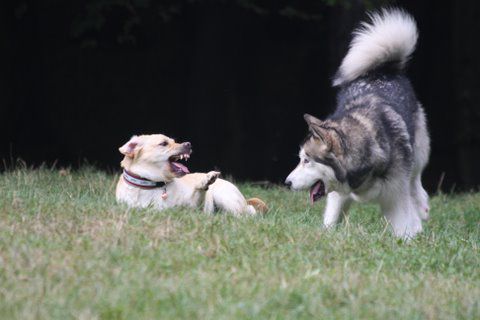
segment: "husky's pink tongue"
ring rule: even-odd
[[[171,162],[171,163],[174,167],[175,170],[181,173],[187,174],[190,173],[187,167],[184,165],[178,162]]]
[[[323,182],[324,181],[319,180],[311,187],[310,192],[310,200],[312,204],[322,198],[325,194],[325,186]]]

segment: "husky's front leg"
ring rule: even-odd
[[[381,205],[383,213],[391,225],[396,236],[407,240],[412,238],[417,234],[422,231],[422,224],[415,207],[410,192],[407,188],[402,188],[402,190],[389,190],[387,196],[382,198],[380,205]]]
[[[324,215],[324,221],[323,223],[326,228],[333,226],[338,220],[341,214],[346,214],[352,201],[349,195],[344,195],[334,191],[327,194],[327,201],[325,210]]]

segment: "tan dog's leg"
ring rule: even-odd
[[[217,171],[211,171],[207,173],[206,173],[199,182],[197,186],[196,185],[196,189],[205,191],[208,190],[209,186],[214,183],[221,173]]]
[[[212,192],[206,192],[205,196],[204,205],[204,212],[207,213],[214,213],[215,209],[215,205]]]

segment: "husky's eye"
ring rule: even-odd
[[[166,141],[163,142],[158,145],[161,146],[167,146],[168,144],[168,142]]]
[[[308,164],[310,161],[306,158],[302,160],[304,161],[303,162],[304,164]]]

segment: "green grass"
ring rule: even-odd
[[[271,211],[267,216],[239,219],[224,215],[206,215],[199,211],[180,209],[158,212],[152,209],[130,210],[114,201],[115,177],[92,169],[61,175],[58,171],[20,169],[0,175],[0,314],[2,319],[160,319],[182,318],[225,319],[311,319],[480,319],[480,194],[442,195],[434,197],[431,202],[431,219],[425,226],[424,233],[408,244],[395,239],[374,206],[354,205],[349,218],[333,230],[321,230],[323,203],[312,207],[307,203],[307,193],[294,193],[281,188],[264,189],[247,185],[240,186],[247,197],[259,196],[269,204]]]

